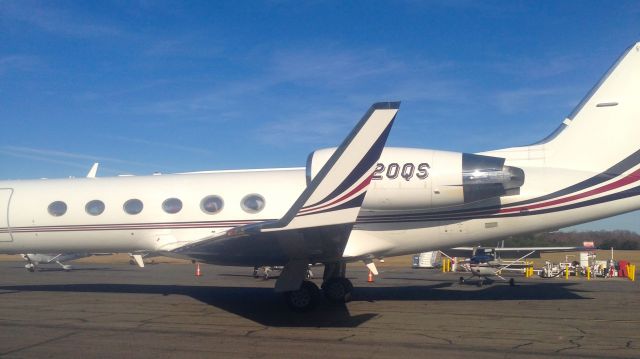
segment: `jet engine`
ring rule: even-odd
[[[388,147],[384,149],[375,170],[363,207],[370,210],[395,210],[432,208],[459,205],[488,199],[517,194],[524,183],[524,171],[519,168],[505,165],[505,159],[496,157],[472,154],[422,149]],[[328,160],[335,150],[335,148],[318,150],[310,154],[307,163],[307,181],[311,180]]]

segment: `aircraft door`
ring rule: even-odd
[[[10,228],[9,227],[9,203],[12,195],[13,189],[0,189],[0,242],[10,242],[13,240]]]

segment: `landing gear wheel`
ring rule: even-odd
[[[343,304],[351,301],[351,294],[353,290],[353,286],[350,280],[343,278],[332,278],[322,284],[322,289],[325,296],[331,303],[336,304]]]
[[[509,280],[509,284],[511,287],[515,286],[515,282],[514,278],[512,278]]]
[[[290,291],[284,293],[285,300],[289,308],[297,312],[306,312],[310,311],[315,308],[319,294],[319,290],[317,286],[312,282],[308,281],[304,281],[299,289],[295,291]]]
[[[27,270],[30,272],[35,272],[35,267],[33,266],[29,267],[27,267]]]
[[[459,277],[459,284],[464,284],[465,282],[465,281],[464,277]]]
[[[481,280],[477,282],[477,286],[480,287],[482,287],[484,283],[484,280]]]

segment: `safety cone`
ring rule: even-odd
[[[195,276],[198,277],[202,276],[201,275],[201,271],[199,262],[198,264],[197,262],[196,267]]]
[[[368,275],[368,279],[367,282],[372,283],[374,282],[373,274],[372,271],[369,271]]]

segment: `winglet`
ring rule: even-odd
[[[370,259],[366,259],[368,260],[364,260],[364,262],[366,266],[372,274],[377,276],[379,273],[376,267],[374,262]]]
[[[89,178],[95,178],[97,174],[98,166],[99,168],[99,163],[97,162],[92,165],[92,166],[86,177]]]
[[[377,163],[384,147],[392,125],[400,106],[400,102],[383,102],[372,105],[359,122],[309,184],[305,190],[283,218],[278,221],[261,226],[262,231],[315,227],[349,223],[355,222]]]
[[[142,256],[143,255],[137,254],[129,254],[130,256],[140,268],[144,268],[145,266]]]

